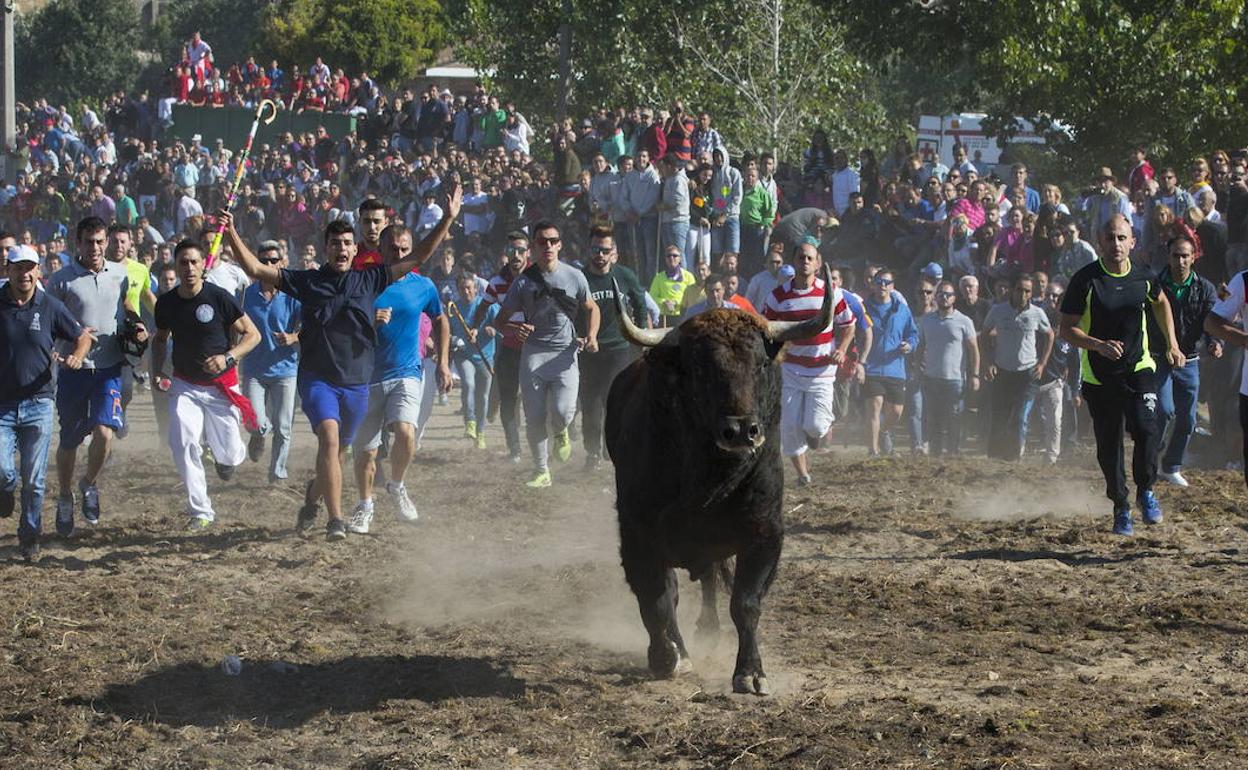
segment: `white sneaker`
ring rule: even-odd
[[[414,522],[418,520],[418,514],[416,505],[409,496],[403,482],[388,481],[386,485],[387,492],[396,498],[397,506],[396,518],[400,521],[407,522]]]
[[[1175,471],[1173,472],[1163,472],[1159,473],[1159,477],[1170,484],[1180,487],[1185,488],[1190,486],[1188,481],[1183,477],[1179,471]]]
[[[350,520],[347,526],[349,532],[357,534],[367,534],[369,530],[374,513],[374,504],[372,500],[358,502],[353,510]]]

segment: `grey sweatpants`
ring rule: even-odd
[[[548,421],[553,422],[557,430],[562,430],[571,424],[575,416],[579,384],[578,348],[574,345],[559,351],[534,350],[526,346],[521,355],[520,368],[520,385],[526,425],[526,433],[537,472],[545,471],[548,467]]]

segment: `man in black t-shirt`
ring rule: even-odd
[[[606,398],[614,378],[636,357],[636,351],[622,335],[614,300],[616,283],[626,299],[625,306],[631,310],[633,319],[640,327],[647,328],[649,323],[645,302],[645,294],[634,271],[617,264],[618,258],[611,229],[607,227],[595,227],[591,232],[590,254],[584,271],[590,290],[590,296],[598,305],[601,318],[598,333],[598,350],[591,353],[583,350],[579,363],[583,437],[586,454],[586,470],[597,470],[601,464],[602,437]]]
[[[1176,342],[1169,304],[1154,273],[1130,261],[1129,255],[1134,245],[1131,222],[1117,213],[1108,219],[1100,235],[1103,258],[1077,271],[1070,279],[1061,307],[1060,336],[1083,351],[1081,359],[1082,392],[1092,418],[1099,463],[1106,480],[1107,495],[1114,504],[1114,533],[1122,535],[1134,534],[1124,467],[1124,423],[1134,442],[1133,475],[1137,488],[1137,502],[1148,525],[1160,523],[1163,515],[1152,489],[1157,473],[1157,416],[1156,363],[1149,351],[1146,312],[1152,312],[1165,337],[1166,358],[1170,366],[1180,369],[1186,361]]]
[[[169,405],[169,440],[174,461],[188,493],[188,530],[206,530],[216,518],[207,491],[206,477],[201,458],[200,436],[205,437],[214,457],[219,478],[228,481],[247,455],[239,430],[239,416],[249,430],[257,430],[255,413],[238,386],[237,361],[257,346],[261,335],[232,294],[204,280],[204,252],[198,243],[185,239],[175,248],[175,262],[180,284],[176,289],[162,295],[155,304],[156,333],[152,354],[152,368],[157,372],[163,366],[171,336],[174,342],[173,371]]]

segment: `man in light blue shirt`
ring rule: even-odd
[[[258,462],[263,456],[267,435],[274,434],[269,466],[269,482],[274,483],[286,479],[295,401],[298,360],[298,334],[301,303],[289,295],[279,291],[276,286],[257,281],[246,289],[243,296],[243,308],[260,332],[261,341],[243,362],[242,391],[256,409],[260,429],[252,434],[247,447],[251,462]],[[288,265],[275,241],[266,241],[259,246],[258,259],[265,264],[283,268]]]

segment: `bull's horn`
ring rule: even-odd
[[[614,300],[620,321],[622,335],[631,343],[644,347],[653,347],[659,345],[673,330],[672,328],[651,330],[637,327],[623,302],[622,293],[614,277],[612,277]]]
[[[826,329],[831,322],[833,313],[832,299],[833,293],[830,286],[830,271],[826,264],[822,268],[820,276],[825,285],[825,293],[820,311],[817,315],[802,321],[768,321],[766,336],[773,342],[778,344],[793,340],[802,339],[812,337]]]

